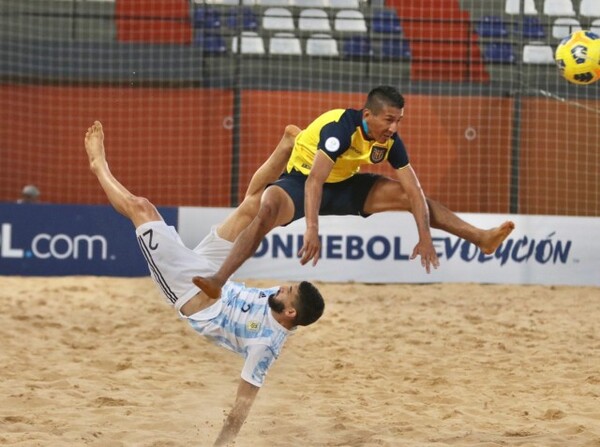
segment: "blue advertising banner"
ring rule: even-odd
[[[148,268],[139,248],[132,223],[109,206],[30,204],[7,204],[0,204],[0,275],[34,275],[47,276],[70,275],[135,276],[148,276]],[[177,208],[159,208],[160,213],[169,225],[177,226]]]

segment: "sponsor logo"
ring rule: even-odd
[[[108,243],[105,237],[101,235],[92,235],[80,234],[78,235],[39,233],[33,236],[32,239],[23,246],[19,246],[15,245],[13,237],[13,225],[9,223],[3,223],[0,228],[0,258],[11,259],[33,258],[38,259],[56,259],[60,260],[71,259],[77,260],[80,259],[90,260],[97,259],[106,260],[108,257]]]
[[[492,255],[487,255],[480,251],[478,247],[464,240],[453,237],[434,237],[433,241],[439,259],[454,260],[470,263],[483,263],[495,262],[502,266],[509,263],[565,264],[578,261],[571,258],[572,240],[554,239],[555,233],[551,233],[547,238],[541,239],[526,236],[516,239],[507,239]],[[368,237],[356,235],[330,235],[321,235],[321,258],[346,260],[351,261],[369,259],[377,261],[388,260],[409,261],[413,245],[407,247],[399,236],[376,235]],[[270,257],[275,259],[282,258],[295,258],[303,243],[303,236],[290,234],[286,235],[274,234],[264,239],[255,254],[256,258]]]

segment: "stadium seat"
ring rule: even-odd
[[[269,54],[276,55],[302,55],[300,40],[292,33],[275,33],[271,38],[269,42]]]
[[[221,16],[219,10],[209,7],[198,7],[194,12],[194,28],[207,29],[219,29],[221,26]]]
[[[580,22],[574,18],[564,17],[566,18],[559,18],[555,19],[552,29],[552,37],[556,39],[562,39],[566,37],[573,32],[578,31],[582,29]]]
[[[579,12],[581,16],[590,17],[600,17],[600,0],[581,0],[579,8]]]
[[[307,55],[314,56],[338,56],[339,54],[337,41],[327,34],[315,34],[307,39],[305,51]]]
[[[294,6],[298,8],[328,8],[329,6],[329,0],[291,0],[292,7],[293,6]]]
[[[521,35],[525,38],[534,39],[541,39],[545,38],[546,34],[542,25],[538,17],[534,16],[523,16],[523,23],[515,22],[513,26],[513,32],[517,35]]]
[[[410,46],[408,41],[403,39],[386,39],[381,42],[381,47],[380,56],[384,58],[396,59],[405,60],[410,60],[411,58]]]
[[[345,38],[342,43],[342,55],[347,58],[364,58],[372,56],[373,52],[371,46],[370,39],[366,36],[358,35],[360,36],[353,36]]]
[[[553,48],[549,45],[541,44],[532,44],[534,43],[524,45],[523,50],[523,62],[529,64],[555,64]]]
[[[356,10],[340,10],[336,15],[334,21],[334,27],[335,31],[348,32],[353,32],[360,33],[367,32],[367,26],[365,21],[364,16],[360,11]]]
[[[239,21],[241,18],[241,26],[242,30],[251,31],[256,31],[258,28],[258,21],[256,15],[250,7],[245,7],[240,11],[236,8],[230,9],[227,14],[224,21],[227,27],[231,29],[238,29],[239,25]]]
[[[262,28],[265,30],[274,30],[293,31],[295,28],[294,22],[292,17],[292,13],[289,9],[283,8],[267,8],[264,12],[262,20]]]
[[[504,22],[501,17],[495,16],[483,16],[476,22],[475,29],[476,33],[481,37],[505,37],[509,35],[508,30]]]
[[[298,25],[298,29],[302,31],[321,32],[331,32],[331,26],[330,21],[326,11],[322,9],[308,8],[300,11]]]
[[[570,16],[576,16],[575,11],[571,0],[544,0],[543,9],[543,13],[548,16],[563,16],[561,17]]]
[[[291,6],[291,4],[290,0],[255,0],[255,4],[259,6],[268,7],[286,7]]]
[[[516,57],[513,48],[511,44],[506,42],[492,42],[484,45],[484,60],[489,63],[512,63],[516,62]]]
[[[260,55],[265,54],[265,49],[263,40],[256,32],[250,31],[243,31],[241,38],[241,54],[249,54]],[[237,54],[238,50],[238,36],[234,36],[232,40],[232,52]]]
[[[236,6],[240,4],[240,0],[194,0],[195,5],[201,5],[203,6],[207,4],[211,5],[224,6]],[[254,0],[242,0],[242,5],[254,5]]]
[[[594,32],[596,34],[600,35],[600,19],[596,19],[591,22],[590,31]]]
[[[376,33],[391,34],[402,35],[402,28],[399,19],[395,10],[383,9],[381,10],[377,10],[373,12],[372,23],[372,31]]]
[[[330,8],[339,9],[359,9],[359,0],[329,0],[329,6]]]
[[[195,37],[194,44],[202,48],[202,49],[205,54],[215,55],[219,55],[227,53],[227,47],[225,41],[221,35],[214,34],[210,34],[198,33]]]
[[[505,13],[511,15],[516,15],[520,14],[521,10],[520,6],[522,0],[506,0],[505,7]],[[537,15],[538,13],[534,0],[525,0],[524,5],[524,14],[529,15]]]

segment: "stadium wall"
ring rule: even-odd
[[[94,119],[100,119],[110,132],[111,166],[133,191],[142,193],[159,205],[202,206],[228,206],[231,194],[233,94],[230,89],[77,87],[15,85],[1,85],[0,102],[12,106],[0,109],[0,122],[13,124],[0,127],[2,158],[10,161],[11,172],[5,172],[0,163],[0,191],[19,191],[29,174],[34,150],[37,164],[42,160],[46,171],[61,174],[33,179],[44,192],[44,200],[51,203],[106,203],[83,161],[82,132]],[[513,99],[500,97],[430,95],[408,94],[405,123],[402,131],[412,162],[428,195],[461,212],[507,213],[509,209]],[[545,145],[550,134],[566,150],[570,142],[584,135],[600,135],[600,122],[581,119],[566,103],[523,97],[521,110],[520,163],[521,212],[532,214],[556,214],[547,210],[559,209],[567,215],[595,215],[585,204],[594,203],[600,190],[600,179],[595,171],[600,154],[592,150],[584,157],[544,158]],[[240,143],[237,171],[241,194],[252,173],[276,144],[286,123],[306,126],[317,114],[329,108],[351,106],[360,108],[365,97],[362,93],[286,91],[244,90],[241,94],[241,128],[249,129]],[[564,183],[563,194],[546,195],[544,187],[553,182]],[[482,110],[476,118],[446,113],[453,106],[460,110]],[[542,121],[535,117],[541,108],[554,118]],[[562,172],[577,172],[578,181],[556,174]],[[135,160],[154,160],[151,164],[135,169]],[[300,109],[289,108],[296,101],[304,104]],[[453,178],[468,178],[469,182],[453,182]],[[387,168],[381,165],[373,170],[385,173]],[[264,119],[264,110],[269,110],[270,119]],[[559,130],[554,124],[560,121],[565,123]],[[16,198],[4,196],[0,200],[10,201]],[[46,129],[43,135],[36,135],[39,129]],[[184,106],[172,108],[174,102]]]

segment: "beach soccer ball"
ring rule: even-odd
[[[573,33],[561,41],[556,50],[555,55],[555,61],[562,76],[571,83],[584,85],[593,83],[600,79],[600,36],[590,31],[585,30],[581,30]]]

